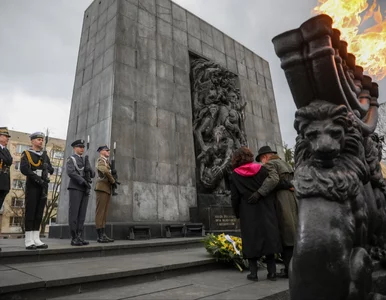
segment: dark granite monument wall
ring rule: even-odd
[[[238,76],[241,97],[247,104],[245,111],[245,130],[250,148],[255,152],[259,147],[268,144],[282,154],[282,144],[276,107],[268,63],[258,56],[204,21],[168,0],[97,0],[85,11],[67,136],[66,157],[72,153],[71,142],[78,138],[91,137],[90,162],[95,163],[97,145],[117,143],[117,168],[121,184],[118,190],[119,196],[112,198],[108,219],[109,223],[144,222],[179,222],[190,221],[189,208],[196,206],[196,168],[193,137],[191,92],[189,75],[190,69],[189,55],[193,54],[217,63]],[[68,207],[67,176],[63,176],[58,216],[58,226],[67,224]],[[89,203],[86,223],[93,224],[95,211],[95,196],[92,192]]]

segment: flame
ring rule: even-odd
[[[314,8],[314,13],[318,14],[321,13],[329,15],[334,21],[333,26],[341,31],[341,40],[345,40],[348,44],[348,51],[352,53],[356,56],[356,64],[363,67],[367,74],[380,80],[386,77],[386,20],[382,15],[380,5],[374,0],[371,5],[365,0],[318,0],[318,6]],[[359,33],[359,28],[366,20],[370,20],[376,24]]]

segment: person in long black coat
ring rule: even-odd
[[[261,165],[253,162],[255,158],[249,148],[242,147],[234,152],[232,159],[232,164],[233,170],[230,183],[232,206],[236,217],[240,219],[243,257],[248,259],[251,273],[247,277],[247,279],[257,281],[257,261],[260,257],[265,256],[267,265],[268,272],[267,279],[272,280],[276,280],[276,265],[274,257],[274,253],[281,253],[282,249],[279,228],[274,204],[275,200],[273,193],[256,201],[250,196],[259,189],[265,179],[268,175],[268,170]]]

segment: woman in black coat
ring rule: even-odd
[[[276,266],[274,254],[282,252],[278,223],[274,205],[275,201],[275,197],[274,193],[262,198],[257,201],[251,198],[252,194],[258,190],[268,175],[268,171],[260,164],[253,163],[254,158],[252,153],[247,147],[242,147],[234,152],[232,160],[232,166],[233,170],[230,181],[232,206],[236,217],[240,219],[240,223],[242,240],[243,256],[248,259],[251,273],[247,277],[247,279],[257,281],[257,260],[264,255],[266,258],[268,272],[267,279],[276,280]]]

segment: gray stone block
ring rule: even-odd
[[[202,53],[202,49],[201,40],[197,38],[192,36],[193,35],[188,34],[188,44],[189,50],[193,50],[191,51],[198,53],[196,54],[200,54]]]
[[[86,28],[86,30],[82,31],[81,36],[80,44],[79,48],[81,49],[82,48],[87,44],[89,35],[89,28]]]
[[[156,173],[157,183],[161,184],[176,185],[177,183],[177,165],[173,164],[163,163],[159,163],[157,164]]]
[[[175,27],[173,27],[173,39],[174,41],[179,43],[187,47],[188,45],[188,43],[187,32],[179,29]]]
[[[171,0],[158,0],[156,1],[157,17],[169,23],[172,23]]]
[[[184,31],[187,31],[187,21],[186,10],[182,8],[174,3],[172,3],[172,10],[173,26],[178,28]]]
[[[269,65],[267,61],[263,60],[262,61],[263,67],[264,77],[268,79],[271,79],[271,75]]]
[[[137,62],[137,68],[142,71],[149,74],[154,75],[156,75],[157,69],[156,63],[156,59],[148,57],[144,57],[140,55],[138,55]]]
[[[133,221],[155,221],[158,217],[157,211],[158,207],[157,202],[157,184],[153,183],[142,182],[134,181],[133,184]]]
[[[124,96],[128,97],[132,99],[137,99],[138,93],[137,88],[138,90],[138,71],[134,68],[127,65],[117,63],[115,71],[115,87],[114,89],[116,94],[120,96]]]
[[[99,73],[102,71],[103,67],[103,55],[100,56],[94,60],[93,73],[93,77],[94,77]]]
[[[193,130],[192,119],[191,115],[190,117],[186,117],[178,114],[176,114],[176,131],[182,133],[188,134],[192,134]]]
[[[169,23],[159,18],[157,18],[157,30],[158,34],[160,34],[168,38],[172,39],[172,27],[171,23]]]
[[[174,91],[173,98],[174,108],[182,115],[186,117],[190,117],[192,116],[192,112],[191,97],[190,88],[187,86],[176,85],[176,87]]]
[[[155,15],[156,13],[156,7],[155,0],[139,0],[138,3],[139,7],[144,10],[150,13],[151,14]]]
[[[110,3],[109,2],[111,1],[99,1],[98,10],[98,15],[100,16],[104,13],[106,13],[107,16],[107,9]]]
[[[97,103],[99,100],[100,95],[101,77],[101,73],[99,73],[92,79],[91,84],[90,102]]]
[[[171,65],[174,65],[173,54],[173,44],[172,40],[165,37],[161,35],[157,35],[157,59],[158,59],[162,61]]]
[[[177,133],[178,139],[177,150],[178,148],[178,165],[186,165],[195,166],[194,146],[193,139],[193,135],[188,135],[185,133]]]
[[[200,19],[194,15],[188,12],[187,13],[187,29],[189,34],[200,40],[201,40],[201,34],[200,23]]]
[[[86,54],[86,46],[83,46],[80,50],[78,56],[77,66],[76,70],[77,72],[85,68]]]
[[[156,24],[156,16],[141,8],[141,6],[140,6],[138,14],[138,23],[149,28],[155,28]]]
[[[107,12],[107,22],[108,22],[116,16],[118,12],[118,2],[120,1],[116,0],[108,7]]]
[[[174,82],[179,85],[188,86],[188,87],[190,86],[190,82],[189,73],[184,70],[182,70],[176,67],[174,67]]]
[[[72,119],[76,117],[79,113],[79,108],[81,96],[81,91],[82,87],[79,88],[75,89],[74,89],[72,97],[71,105],[70,110],[70,119]]]
[[[256,55],[254,55],[253,58],[254,58],[254,62],[255,70],[261,75],[265,74],[264,73],[263,64],[262,62],[262,58]]]
[[[178,43],[175,43],[174,41],[173,45],[174,65],[179,68],[186,71],[187,72],[189,72],[189,56],[188,49],[184,46]]]
[[[262,115],[263,119],[267,121],[271,121],[271,116],[270,112],[269,107],[265,106],[262,106]]]
[[[157,162],[143,159],[139,159],[137,158],[133,160],[134,162],[134,166],[133,173],[134,181],[140,181],[144,182],[157,183]]]
[[[163,61],[157,61],[157,76],[164,79],[168,80],[172,82],[174,81],[174,77],[173,66],[162,62]]]
[[[241,63],[245,65],[245,51],[243,46],[237,42],[236,41],[234,42],[235,46],[236,60]]]
[[[105,52],[105,39],[104,37],[101,41],[97,42],[95,49],[95,50],[91,56],[89,58],[95,59],[96,58],[104,54]]]
[[[100,89],[99,100],[104,99],[113,94],[114,86],[114,70],[113,65],[110,65],[101,72],[101,84]]]
[[[181,164],[183,165],[178,165],[178,185],[183,186],[191,186],[191,187],[195,186],[196,182],[196,176],[195,172],[196,170],[194,166],[187,164]]]
[[[176,186],[170,185],[165,185],[157,184],[157,191],[158,213],[158,219],[161,221],[178,221],[179,217],[178,202],[178,191]]]
[[[135,143],[135,130],[136,126],[134,123],[130,123],[130,120],[126,123],[120,122],[116,122],[113,118],[114,122],[112,126],[111,139],[111,140],[116,142],[118,147],[121,149],[124,149],[124,155],[131,157],[134,157],[136,144]]]
[[[218,50],[214,49],[214,61],[223,66],[224,67],[226,67],[227,63],[226,61],[226,57],[225,54]]]
[[[97,33],[101,31],[103,27],[105,27],[107,23],[107,10],[106,10],[102,13],[101,13],[98,19],[97,26]]]
[[[160,138],[159,134],[159,130],[155,127],[144,124],[137,123],[135,127],[135,142],[136,140],[135,149],[135,158],[140,158],[153,161],[158,161],[158,149],[159,151],[158,141]]]
[[[138,53],[143,57],[147,57],[156,59],[157,57],[156,51],[157,47],[156,46],[155,33],[155,29],[149,29],[141,25],[140,25],[138,29],[137,46]]]
[[[110,203],[107,218],[108,222],[124,222],[131,221],[131,214],[133,211],[133,185],[132,181],[124,181],[118,188],[118,195],[113,197]]]
[[[109,48],[108,48],[104,54],[103,63],[103,68],[105,68],[111,64],[112,64],[115,59],[115,45],[114,45]]]
[[[256,73],[254,69],[255,68],[251,69],[247,67],[247,71],[248,79],[254,82],[255,83],[257,83],[257,80]]]
[[[232,59],[236,59],[236,57],[234,41],[233,39],[226,35],[224,35],[225,52],[227,56],[231,57]]]
[[[97,44],[103,40],[104,40],[104,39],[106,35],[106,26],[103,26],[102,28],[97,31],[96,38],[96,44]]]
[[[176,117],[175,113],[165,110],[158,108],[157,111],[157,120],[156,125],[160,128],[167,129],[171,131],[171,132],[175,132],[176,130]]]
[[[248,68],[250,68],[254,69],[254,53],[250,50],[246,48],[245,49],[245,54],[246,64]]]
[[[236,60],[232,59],[232,58],[228,56],[226,57],[227,63],[227,69],[232,72],[236,74],[238,73],[237,69],[237,65]]]
[[[136,66],[136,51],[134,48],[127,46],[119,44],[116,48],[116,61],[119,63],[121,63],[135,68]]]
[[[205,57],[211,60],[214,60],[215,58],[215,50],[214,48],[210,46],[205,43],[202,43],[202,52]]]
[[[95,2],[92,2],[88,9],[86,11],[86,17],[90,20],[89,23],[90,24],[92,24],[97,20],[99,11],[99,5],[98,1],[93,1]]]
[[[137,29],[137,22],[130,19],[129,18],[119,14],[117,17],[117,26],[116,43],[128,46],[134,48],[136,47]]]
[[[96,39],[94,35],[93,37],[90,38],[87,43],[86,50],[86,55],[88,55],[95,50]]]
[[[175,85],[171,82],[165,79],[158,79],[156,84],[157,88],[156,87],[157,95],[157,107],[167,110],[175,107],[173,101],[173,96],[175,88]]]
[[[213,38],[214,48],[218,50],[223,53],[225,53],[224,36],[224,34],[220,31],[213,27],[212,26],[212,30]]]
[[[265,77],[265,81],[267,89],[272,90],[273,90],[273,88],[272,81],[270,79],[266,78]]]
[[[257,73],[257,81],[258,85],[265,88],[266,87],[265,80],[264,76],[259,73]]]
[[[252,105],[253,113],[254,115],[259,117],[262,118],[262,108],[260,104],[258,104],[258,99],[254,100],[256,101],[252,101]]]
[[[157,89],[157,77],[144,72],[138,72],[137,90],[138,94],[137,99],[138,99],[145,102],[155,106],[157,105],[157,92],[156,87]]]
[[[118,12],[124,16],[135,21],[137,21],[138,17],[138,5],[134,4],[129,1],[125,1],[125,0],[123,1],[118,1]]]
[[[246,77],[247,77],[247,70],[245,65],[239,61],[237,61],[238,74],[241,76]]]
[[[81,113],[80,113],[77,120],[77,128],[76,133],[84,132],[86,130],[87,124],[87,116],[88,112],[86,111]]]
[[[131,98],[119,95],[114,95],[113,106],[113,116],[114,124],[119,123],[126,125],[133,124],[135,121],[136,116],[135,115],[135,102],[136,101]],[[120,135],[123,132],[119,132]],[[109,99],[111,98],[106,98]]]
[[[212,26],[206,22],[202,20],[200,20],[200,24],[201,38],[202,42],[206,43],[207,44],[212,47],[214,46],[212,31]]]
[[[139,123],[146,124],[152,126],[157,126],[157,111],[155,106],[147,104],[148,103],[142,102],[137,102],[135,103],[136,107],[136,122]]]
[[[187,187],[183,186],[179,186],[178,189],[178,196],[180,220],[190,221],[189,210],[190,207],[194,207],[197,205],[196,188],[187,186]]]
[[[98,122],[102,122],[101,121],[111,117],[112,116],[113,98],[112,96],[109,97],[105,99],[101,100],[100,99],[99,105]]]
[[[99,107],[99,103],[95,103],[97,104],[90,105],[89,109],[88,107],[87,124],[87,128],[90,128],[96,124],[97,124],[98,120]]]
[[[135,160],[132,156],[128,156],[127,149],[123,147],[124,146],[119,143],[118,144],[117,139],[119,134],[118,132],[117,137],[116,137],[114,133],[112,132],[111,140],[113,145],[114,142],[117,142],[116,145],[117,149],[116,150],[116,157],[115,155],[116,163],[116,167],[119,179],[120,184],[125,184],[131,181],[135,180],[134,177],[135,165],[134,167]],[[118,189],[121,190],[122,185]],[[131,192],[132,194],[132,190],[131,188]]]
[[[176,163],[177,151],[176,147],[177,143],[177,134],[175,131],[171,131],[168,129],[162,128],[158,128],[157,142],[158,150],[158,162],[162,162],[172,164]]]
[[[92,78],[93,70],[93,64],[91,64],[87,66],[84,73],[83,80],[83,85],[87,82]]]
[[[116,40],[117,26],[117,17],[113,16],[115,17],[113,18],[109,21],[108,22],[106,26],[105,46],[106,51],[110,46],[114,44]]]

